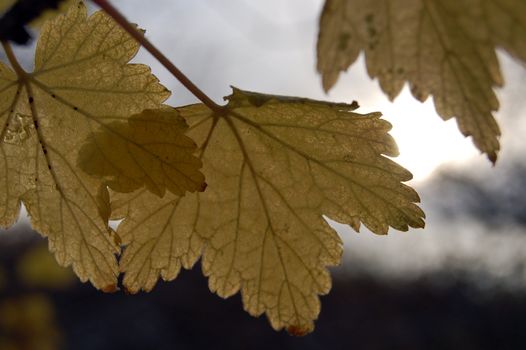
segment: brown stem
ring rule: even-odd
[[[12,67],[16,73],[19,79],[23,79],[27,76],[27,72],[23,69],[16,58],[11,46],[8,41],[2,41],[1,44]]]
[[[121,13],[106,0],[91,0],[95,3],[109,15],[127,32],[152,55],[184,86],[195,96],[214,112],[223,113],[224,107],[217,104],[211,99],[201,90],[185,75],[163,54],[147,39],[145,38],[144,34],[131,25]]]

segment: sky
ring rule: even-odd
[[[380,111],[393,125],[392,134],[397,141],[401,155],[396,160],[414,173],[414,180],[408,183],[419,191],[427,218],[426,230],[411,230],[405,234],[393,230],[388,236],[376,236],[364,229],[358,235],[345,226],[333,223],[345,242],[344,265],[334,273],[372,273],[388,278],[414,278],[430,272],[451,269],[465,271],[478,283],[509,283],[515,287],[526,286],[526,271],[516,276],[526,260],[526,237],[524,225],[516,216],[520,216],[523,204],[520,195],[515,200],[514,212],[505,204],[526,190],[517,176],[524,165],[522,154],[526,147],[522,139],[526,126],[525,86],[526,70],[503,53],[499,53],[506,83],[505,87],[497,91],[502,107],[496,115],[502,130],[502,151],[496,167],[492,166],[458,130],[454,120],[444,122],[436,114],[430,99],[423,104],[413,99],[406,87],[392,104],[382,92],[377,83],[367,77],[363,56],[343,75],[328,95],[322,90],[320,78],[315,69],[318,20],[323,0],[258,1],[240,0],[202,0],[198,1],[162,0],[147,2],[136,0],[114,0],[114,4],[133,22],[145,29],[147,37],[204,91],[218,103],[222,103],[222,97],[230,94],[230,86],[271,94],[286,95],[341,102],[359,101],[362,113]],[[140,51],[134,61],[150,65],[160,81],[173,92],[168,102],[175,106],[197,102],[196,98],[167,73],[147,52]],[[512,214],[496,217],[496,223],[487,221],[498,210]],[[30,55],[31,48],[21,48],[21,55]],[[482,219],[477,214],[491,208]],[[470,209],[474,201],[480,205]]]
[[[229,85],[233,85],[243,89],[276,94],[298,96],[341,102],[359,101],[363,112],[381,111],[393,125],[392,135],[397,139],[401,154],[397,161],[410,169],[417,181],[424,180],[440,164],[453,160],[461,162],[479,154],[470,142],[458,133],[454,119],[445,123],[435,116],[434,107],[430,100],[423,104],[415,102],[406,87],[393,105],[382,93],[377,84],[367,76],[362,56],[339,81],[329,94],[324,93],[316,70],[315,49],[318,26],[318,18],[323,2],[319,0],[254,2],[244,0],[187,2],[183,1],[157,1],[159,7],[170,9],[164,16],[155,15],[149,16],[148,12],[156,12],[153,7],[138,12],[138,2],[125,0],[114,2],[133,21],[146,28],[148,38],[158,45],[190,78],[217,102],[230,93]],[[193,103],[196,99],[177,83],[172,80],[158,64],[154,63],[154,69],[173,92],[172,104]],[[151,58],[146,52],[137,57],[142,62]]]

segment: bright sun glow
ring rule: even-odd
[[[384,117],[392,123],[393,127],[390,133],[395,139],[399,147],[400,154],[395,160],[412,172],[415,181],[425,180],[436,168],[445,163],[462,162],[474,156],[480,155],[472,143],[471,139],[465,138],[459,131],[455,120],[451,119],[445,122],[436,114],[432,101],[428,99],[425,103],[421,103],[414,99],[406,87],[392,104],[384,99],[377,104],[377,109],[383,113]]]
[[[380,111],[385,119],[389,121],[393,126],[390,133],[396,141],[401,155],[393,159],[413,173],[413,183],[424,181],[439,167],[446,164],[464,163],[469,160],[483,157],[473,144],[471,138],[466,138],[460,133],[455,118],[445,121],[437,115],[431,96],[423,104],[414,98],[406,84],[399,95],[391,103],[380,88],[377,79],[372,80],[367,74],[363,54],[358,60],[338,82],[330,94],[331,100],[339,102],[355,99],[361,107],[356,112],[364,113]]]

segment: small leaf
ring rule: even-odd
[[[445,120],[456,116],[460,131],[466,136],[472,136],[475,144],[494,164],[500,147],[499,143],[500,131],[492,113],[500,107],[493,88],[504,84],[494,48],[502,47],[519,59],[526,61],[526,3],[522,0],[497,1],[493,0],[409,0],[395,1],[373,0],[327,0],[321,17],[318,44],[318,70],[322,74],[324,90],[329,90],[335,83],[341,71],[346,70],[364,50],[369,75],[373,78],[378,78],[381,87],[391,100],[398,95],[405,82],[409,83],[414,97],[423,102],[432,94],[438,114]]]
[[[113,216],[124,219],[117,231],[126,247],[120,261],[120,268],[124,275],[123,285],[131,292],[152,289],[160,275],[165,280],[174,279],[182,267],[190,268],[203,252],[203,272],[208,276],[210,289],[225,298],[241,291],[245,308],[252,316],[266,313],[274,329],[287,328],[298,335],[310,332],[320,309],[318,295],[327,293],[332,285],[326,267],[339,264],[342,251],[342,242],[334,230],[327,224],[322,215],[347,223],[358,231],[361,221],[375,233],[386,234],[389,226],[400,230],[424,226],[423,213],[414,203],[420,201],[416,192],[400,182],[411,179],[410,173],[383,155],[395,156],[398,152],[394,141],[387,133],[391,126],[376,113],[363,115],[353,112],[357,105],[334,104],[304,99],[258,94],[235,89],[223,115],[214,114],[202,104],[178,108],[190,126],[188,133],[200,146],[200,154],[209,186],[205,192],[179,197],[169,194],[160,199],[143,189],[131,194],[117,194],[112,202]]]
[[[159,196],[164,196],[165,188],[177,195],[183,195],[187,191],[203,191],[205,187],[204,177],[198,170],[201,166],[201,161],[192,155],[196,148],[195,143],[188,137],[183,134],[188,127],[184,120],[175,109],[167,107],[162,109],[146,110],[129,118],[125,123],[115,122],[101,126],[100,131],[90,135],[87,143],[81,148],[79,163],[80,167],[89,174],[106,178],[108,186],[118,192],[130,192],[144,185],[151,191]]]

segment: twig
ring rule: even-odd
[[[184,86],[195,96],[214,112],[220,113],[224,113],[224,107],[217,104],[200,89],[185,75],[160,51],[147,39],[145,37],[143,33],[130,24],[122,14],[106,0],[91,0],[95,3],[109,15],[127,32],[141,45],[151,54]]]

